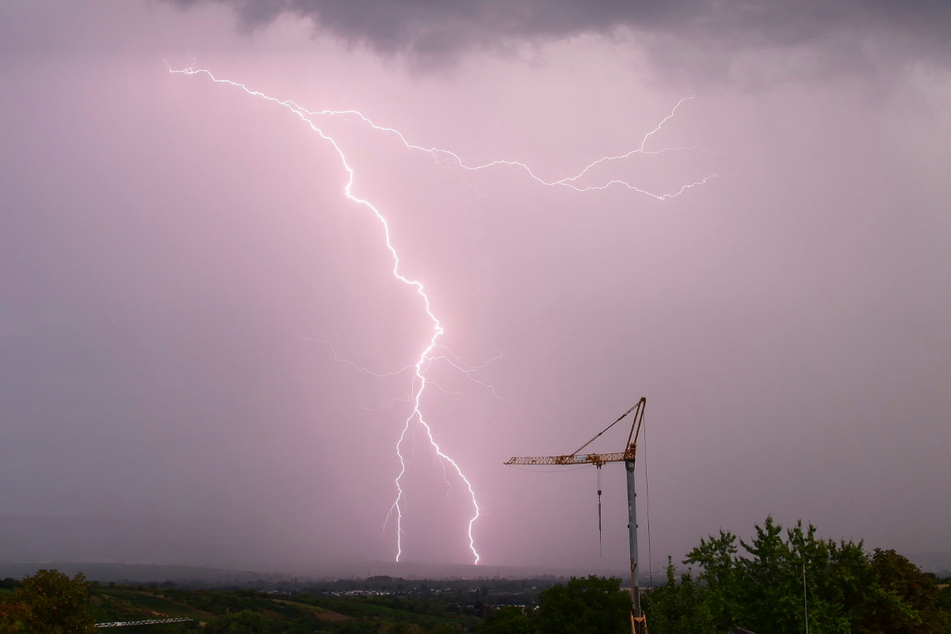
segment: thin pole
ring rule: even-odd
[[[807,593],[806,578],[805,559],[803,559],[803,582],[804,604],[805,628],[805,634],[809,634],[808,614]]]

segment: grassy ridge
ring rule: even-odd
[[[202,631],[207,632],[292,633],[301,632],[382,633],[408,631],[437,634],[450,634],[475,629],[480,621],[478,610],[439,599],[396,597],[348,597],[316,596],[304,593],[289,595],[272,594],[251,590],[189,590],[93,584],[90,590],[90,605],[96,622],[130,621],[178,617],[192,618],[193,622],[132,627],[122,630],[128,634],[140,631],[155,634]]]

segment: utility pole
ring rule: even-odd
[[[803,557],[803,566],[802,570],[803,586],[804,606],[805,628],[805,634],[809,634],[808,608],[807,597],[806,571],[805,564],[805,557]]]

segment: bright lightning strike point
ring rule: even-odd
[[[331,110],[311,111],[290,100],[282,100],[248,88],[245,84],[215,77],[209,70],[191,67],[178,70],[168,67],[171,73],[189,75],[205,75],[215,83],[228,85],[287,109],[302,120],[309,128],[332,146],[348,176],[343,191],[346,198],[375,215],[383,230],[385,244],[392,257],[392,274],[400,282],[412,288],[422,301],[425,313],[432,325],[432,336],[414,364],[393,373],[377,374],[339,357],[329,342],[335,360],[352,365],[357,371],[380,377],[392,376],[412,370],[411,398],[412,411],[405,421],[395,448],[401,468],[394,481],[397,495],[386,515],[383,525],[384,532],[390,519],[396,515],[396,562],[403,556],[402,540],[404,533],[402,524],[406,495],[402,485],[407,466],[402,447],[414,424],[422,427],[435,454],[446,470],[447,463],[466,485],[473,508],[467,531],[469,548],[477,565],[481,558],[476,548],[473,529],[481,514],[474,487],[457,462],[443,451],[436,441],[422,410],[421,400],[428,385],[439,386],[427,380],[426,371],[439,359],[445,360],[452,367],[497,396],[493,387],[471,376],[485,365],[469,368],[438,341],[444,333],[443,326],[432,310],[430,299],[420,281],[405,277],[400,271],[400,257],[391,240],[389,223],[379,208],[367,200],[356,196],[352,191],[355,174],[340,144],[312,121],[319,116],[355,118],[379,132],[396,135],[407,149],[429,153],[438,165],[455,167],[465,171],[476,171],[499,167],[512,167],[525,171],[531,179],[544,186],[569,188],[578,192],[607,189],[614,186],[620,186],[662,201],[678,196],[689,189],[706,183],[719,174],[711,174],[697,181],[685,184],[673,192],[658,194],[640,188],[625,180],[615,179],[596,185],[578,186],[577,182],[600,164],[627,158],[635,154],[658,154],[666,151],[686,148],[664,148],[652,151],[646,149],[647,142],[674,116],[681,105],[694,97],[685,97],[642,139],[640,146],[624,154],[602,157],[590,163],[575,175],[553,180],[542,179],[524,162],[509,160],[497,160],[477,165],[468,165],[457,153],[436,147],[426,147],[410,143],[399,130],[377,124],[360,112],[353,110]],[[433,354],[441,349],[448,354]]]
[[[393,264],[392,273],[396,279],[414,289],[423,302],[425,311],[433,326],[433,335],[415,363],[415,373],[413,383],[413,411],[406,420],[396,448],[401,468],[395,480],[397,496],[391,511],[395,508],[397,525],[397,548],[396,561],[399,562],[402,555],[402,502],[406,499],[402,486],[402,479],[406,471],[406,464],[402,451],[402,444],[414,420],[424,428],[427,437],[436,454],[444,463],[448,462],[465,484],[469,492],[474,510],[468,524],[469,547],[474,557],[474,565],[480,561],[473,534],[473,526],[480,516],[480,510],[472,484],[456,461],[444,452],[436,442],[421,409],[421,399],[427,384],[423,369],[431,360],[430,353],[437,347],[439,337],[445,332],[439,320],[432,311],[430,299],[420,281],[407,278],[400,271],[400,258],[392,242],[388,221],[378,208],[368,201],[355,195],[352,190],[355,174],[343,150],[334,138],[328,135],[309,118],[317,114],[338,114],[332,112],[314,113],[300,107],[292,101],[280,100],[249,88],[242,84],[228,80],[216,78],[209,70],[190,68],[175,70],[170,68],[170,72],[189,75],[205,74],[215,82],[239,88],[251,95],[285,107],[300,118],[323,139],[332,145],[348,175],[344,193],[348,199],[372,212],[383,227],[386,246],[392,256]]]

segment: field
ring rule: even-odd
[[[174,587],[160,587],[156,584],[131,586],[91,584],[90,601],[96,622],[132,621],[176,617],[191,618],[192,622],[124,627],[121,632],[158,634],[176,632],[289,632],[389,633],[408,632],[448,634],[476,630],[486,614],[496,605],[531,604],[536,601],[538,590],[552,584],[553,580],[504,581],[454,581],[421,583],[388,578],[377,578],[360,582],[341,581],[303,589],[284,590],[226,589],[185,589]]]

